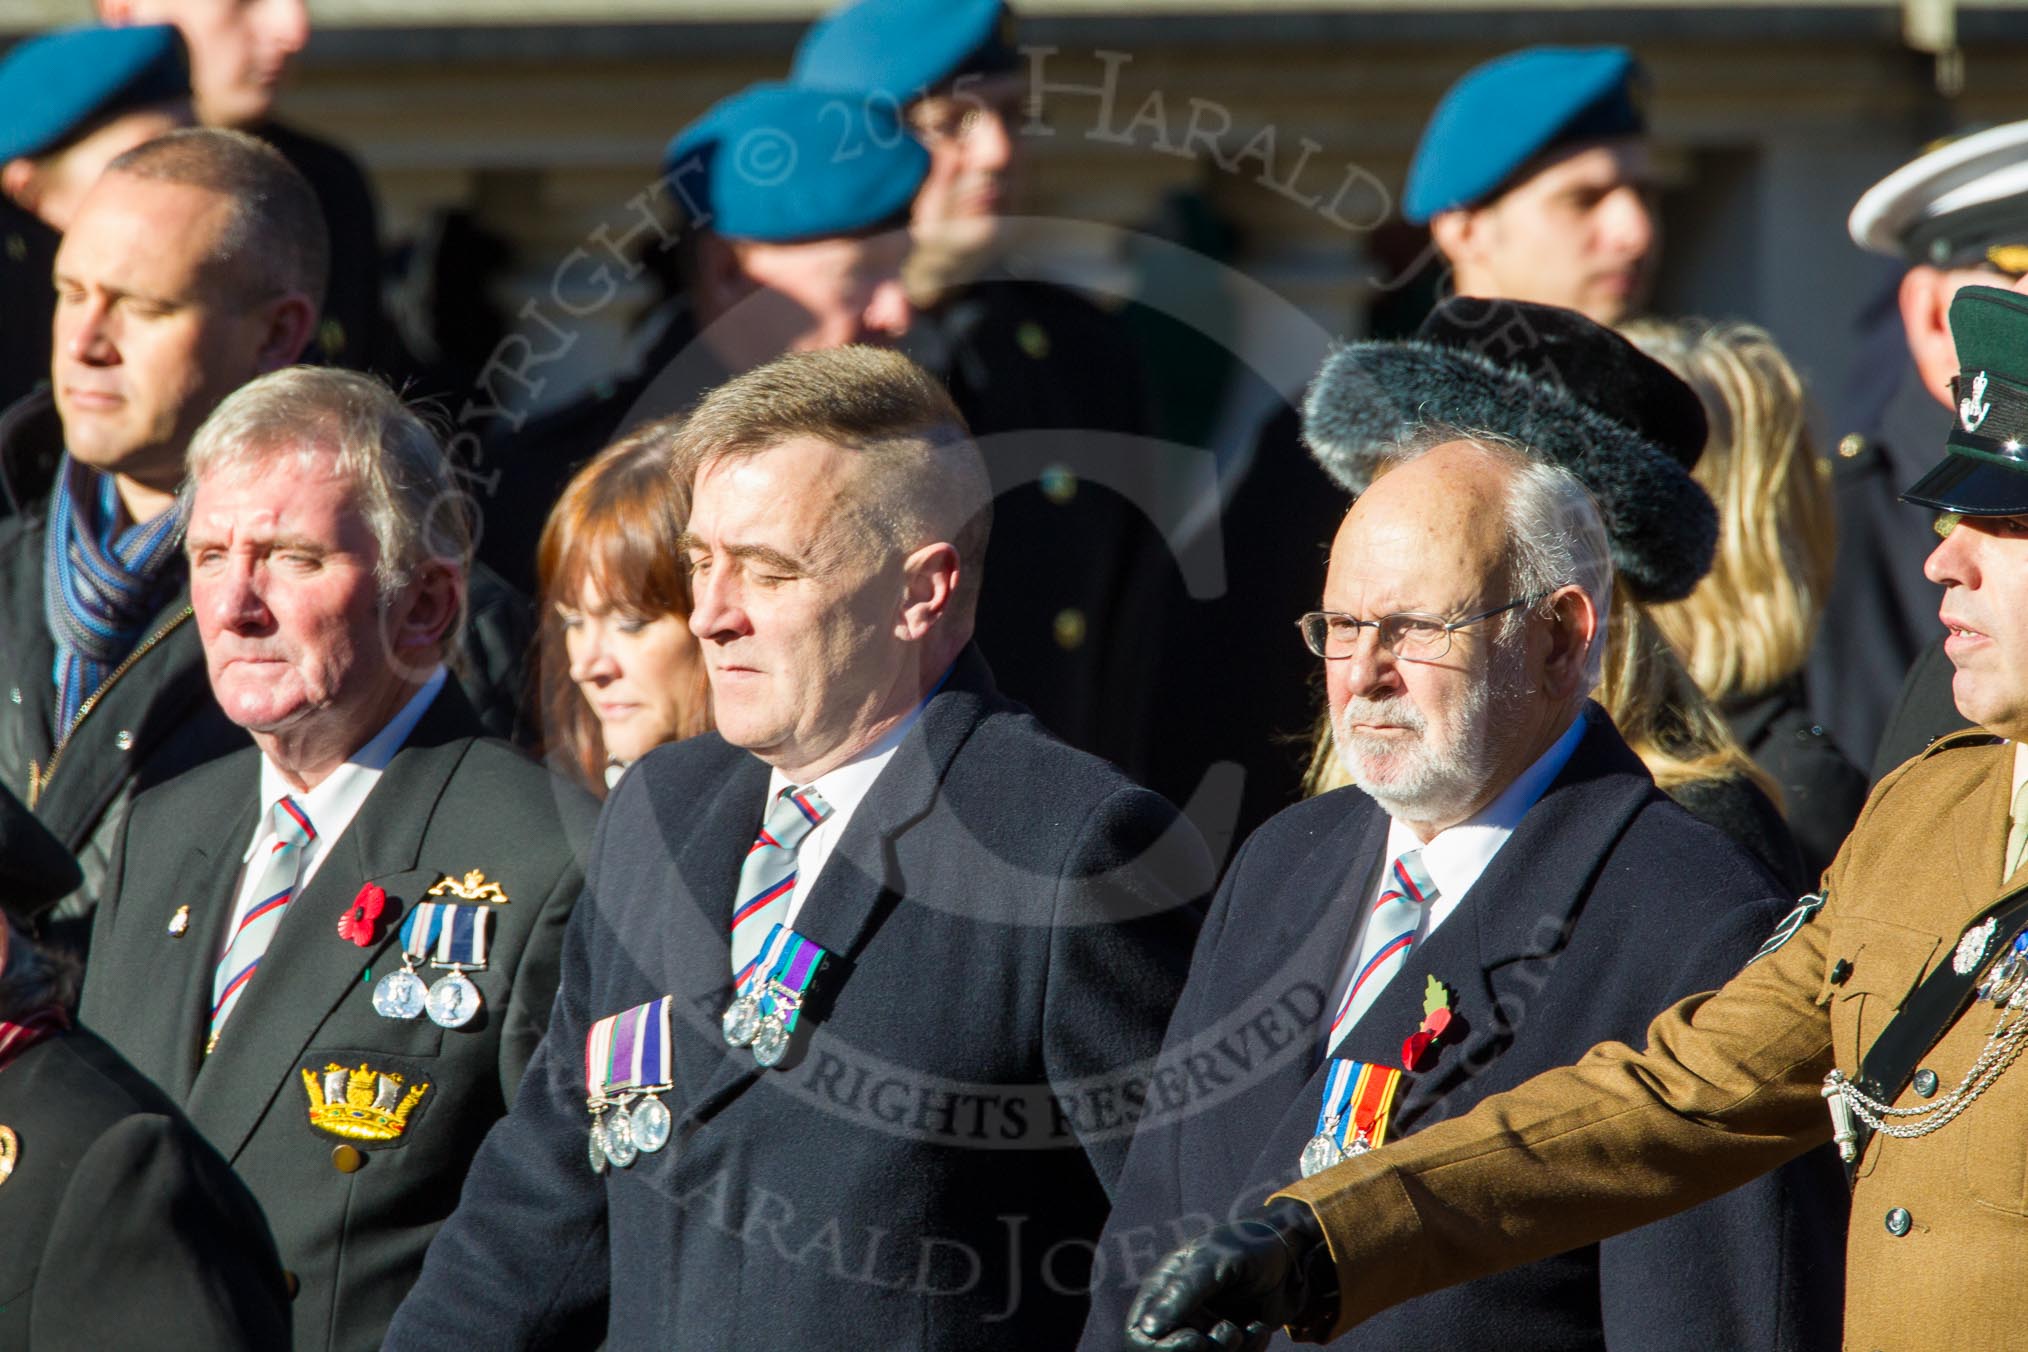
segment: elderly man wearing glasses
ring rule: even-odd
[[[1332,546],[1322,609],[1300,620],[1301,636],[1322,661],[1335,748],[1354,784],[1283,811],[1249,839],[1222,883],[1170,1028],[1099,1253],[1086,1350],[1156,1345],[1126,1327],[1132,1290],[1160,1254],[1225,1220],[1256,1215],[1269,1194],[1336,1162],[1446,1118],[1604,1039],[1633,1037],[1672,1000],[1729,978],[1792,903],[1749,853],[1669,800],[1588,694],[1597,682],[1613,582],[1608,539],[1592,497],[1572,472],[1492,435],[1430,427],[1406,442],[1345,518]],[[1497,1328],[1503,1348],[1835,1347],[1838,1324],[1809,1317],[1838,1261],[1835,1190],[1820,1199],[1789,1176],[1751,1185],[1662,1224],[1399,1305],[1344,1337],[1343,1347],[1469,1347]],[[1327,1294],[1336,1282],[1327,1256],[1307,1276]],[[1830,1221],[1799,1212],[1822,1202]]]

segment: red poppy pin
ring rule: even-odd
[[[339,936],[362,948],[371,947],[377,940],[377,922],[386,907],[386,892],[375,883],[367,883],[362,887],[352,903],[338,921],[337,929]]]
[[[1425,1071],[1435,1064],[1439,1050],[1455,1021],[1449,994],[1441,982],[1432,976],[1427,979],[1424,1004],[1425,1015],[1418,1030],[1405,1039],[1402,1049],[1403,1064],[1408,1071],[1418,1073]]]

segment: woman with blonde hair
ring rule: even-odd
[[[1442,303],[1410,341],[1352,343],[1332,354],[1305,398],[1304,437],[1327,473],[1355,495],[1387,468],[1394,450],[1434,425],[1503,439],[1570,470],[1592,494],[1607,532],[1615,574],[1603,667],[1595,697],[1664,792],[1753,852],[1783,884],[1801,889],[1814,881],[1776,802],[1776,786],[1742,750],[1719,711],[1699,688],[1658,628],[1651,608],[1687,596],[1709,568],[1719,530],[1712,501],[1690,475],[1708,432],[1699,399],[1683,381],[1623,338],[1572,311],[1521,302],[1455,298]],[[1311,792],[1346,782],[1332,749],[1327,718],[1311,755]]]
[[[1725,714],[1735,738],[1779,786],[1788,820],[1813,875],[1828,865],[1864,803],[1867,781],[1804,704],[1802,672],[1832,579],[1836,539],[1830,469],[1816,451],[1807,427],[1807,399],[1802,380],[1765,329],[1739,322],[1644,320],[1627,326],[1626,337],[1683,377],[1703,402],[1710,437],[1693,473],[1718,505],[1721,532],[1712,568],[1688,598],[1655,607],[1652,616],[1697,683]]]
[[[544,754],[554,768],[602,796],[626,766],[655,746],[698,734],[711,727],[708,686],[701,653],[687,626],[692,602],[684,556],[677,545],[689,511],[689,490],[674,474],[669,449],[675,418],[646,423],[594,457],[568,484],[543,529],[538,550],[541,626],[538,644],[538,678]]]

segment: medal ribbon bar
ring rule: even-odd
[[[794,1032],[799,1017],[801,1001],[819,965],[827,955],[826,950],[793,931],[784,931],[787,939],[762,988],[761,1002],[764,1014],[780,1014],[786,1032]]]
[[[1341,1150],[1351,1153],[1361,1149],[1376,1148],[1385,1141],[1392,1103],[1402,1076],[1400,1069],[1342,1058],[1334,1059],[1327,1079],[1316,1129],[1317,1136],[1328,1136]]]
[[[672,1081],[671,1012],[673,997],[665,996],[595,1022],[587,1036],[586,1081],[589,1096],[609,1099],[621,1091],[666,1088]]]
[[[419,962],[437,946],[439,933],[445,920],[444,912],[450,908],[441,903],[423,902],[413,907],[402,923],[400,934],[404,956],[411,967]]]
[[[444,916],[436,937],[434,964],[440,966],[482,968],[486,967],[491,909],[481,906],[443,903]]]
[[[778,922],[772,926],[745,975],[737,984],[736,995],[758,994],[766,990],[779,959],[781,949],[794,932]]]

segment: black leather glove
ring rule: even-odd
[[[1286,1325],[1321,1336],[1335,1321],[1338,1294],[1336,1273],[1317,1218],[1307,1205],[1287,1197],[1272,1200],[1258,1215],[1218,1227],[1170,1254],[1142,1283],[1128,1314],[1125,1345],[1136,1352],[1259,1352],[1276,1329]]]

